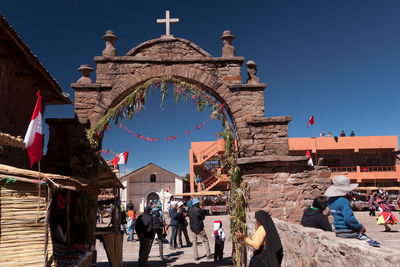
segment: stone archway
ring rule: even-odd
[[[78,70],[82,72],[82,77],[70,86],[75,89],[75,114],[80,123],[89,127],[95,125],[109,109],[116,105],[135,88],[152,78],[170,75],[198,86],[221,102],[226,104],[226,109],[232,121],[241,153],[237,162],[240,167],[243,178],[250,188],[248,199],[247,224],[250,230],[253,228],[254,210],[267,209],[274,217],[299,223],[303,208],[311,203],[314,197],[323,193],[329,183],[330,172],[326,169],[309,167],[306,156],[288,156],[288,125],[292,116],[264,117],[264,90],[268,84],[260,83],[256,76],[257,66],[253,60],[246,63],[248,75],[246,83],[242,83],[241,70],[245,58],[236,56],[232,42],[234,38],[230,31],[225,31],[221,38],[224,44],[221,57],[213,57],[198,46],[187,40],[179,38],[160,38],[144,42],[128,52],[125,56],[117,56],[115,45],[116,37],[113,32],[107,31],[105,36],[106,46],[101,56],[93,57],[96,64],[96,80],[94,84],[90,77],[93,68],[83,64]]]
[[[159,195],[155,192],[151,192],[147,195],[146,202],[147,200],[146,204],[147,206],[150,202],[151,201],[159,201],[160,199]]]

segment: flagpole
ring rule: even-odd
[[[41,185],[40,172],[41,172],[40,159],[38,162],[38,197],[37,214],[36,223],[38,223],[39,212],[41,197],[41,187],[40,189]]]

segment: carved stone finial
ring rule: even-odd
[[[79,84],[91,84],[92,82],[92,78],[91,80],[90,75],[91,73],[94,69],[88,65],[82,65],[77,69],[82,73],[82,77],[76,82]]]
[[[105,36],[104,34],[103,38],[105,41],[106,46],[104,50],[102,51],[102,55],[103,57],[107,57],[109,58],[114,57],[117,55],[117,51],[115,47],[115,43],[118,38],[114,33],[112,30],[107,30]]]
[[[222,49],[222,57],[234,57],[236,56],[235,52],[235,48],[232,45],[232,43],[235,37],[231,34],[230,30],[225,30],[220,38],[223,42],[224,46]]]
[[[259,79],[260,78],[256,77],[257,71],[257,64],[252,60],[249,61],[248,60],[246,64],[247,68],[248,78],[246,82],[246,84],[259,84]]]

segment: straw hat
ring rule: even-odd
[[[326,190],[325,195],[329,197],[332,197],[343,196],[358,187],[358,183],[350,183],[350,179],[349,178],[345,176],[339,175],[340,176],[335,176],[333,179],[333,185],[332,185]]]

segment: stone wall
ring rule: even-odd
[[[394,252],[384,248],[376,248],[369,246],[366,242],[352,239],[345,239],[337,238],[333,232],[325,232],[319,229],[307,228],[300,225],[286,222],[278,219],[274,219],[275,225],[278,230],[284,250],[284,257],[282,266],[291,266],[314,267],[321,266],[326,267],[335,266],[361,266],[365,267],[386,266],[400,266],[400,256]]]
[[[265,157],[256,157],[261,162],[256,162],[244,164],[242,159],[238,161],[241,167],[243,178],[248,184],[250,191],[250,195],[248,201],[249,212],[253,213],[260,209],[267,210],[273,217],[292,222],[300,222],[303,211],[306,207],[312,204],[313,199],[317,196],[323,195],[330,183],[330,170],[326,167],[317,167],[314,169],[306,170],[302,160],[296,162],[292,161],[289,166],[284,162],[272,161],[278,158],[268,157],[271,161],[267,162]],[[294,160],[291,156],[287,160]]]

